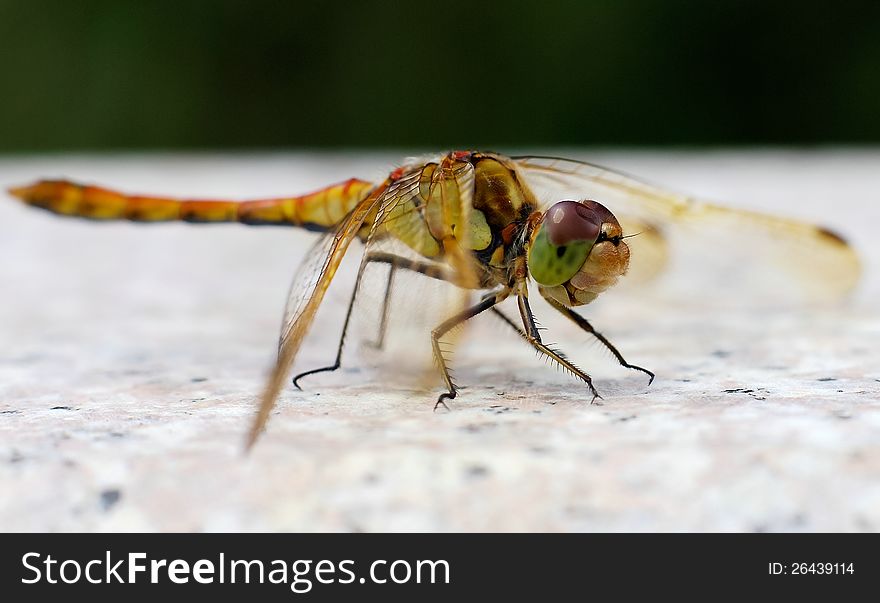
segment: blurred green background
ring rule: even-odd
[[[0,151],[150,148],[388,147],[486,147],[584,145],[852,144],[880,142],[880,2],[624,1],[329,2],[52,0],[0,0]]]

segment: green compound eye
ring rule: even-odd
[[[570,241],[567,245],[555,246],[550,243],[548,236],[547,229],[541,225],[529,250],[528,261],[529,270],[535,281],[547,287],[551,287],[563,284],[576,274],[586,260],[592,246],[594,242],[588,241]]]

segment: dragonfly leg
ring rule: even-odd
[[[433,329],[431,334],[433,353],[448,391],[440,394],[435,405],[435,411],[438,406],[446,406],[445,401],[454,399],[457,395],[457,387],[454,381],[440,345],[440,339],[451,330],[488,309],[492,308],[508,297],[509,291],[507,289],[485,296],[479,303],[449,318]]]
[[[387,323],[390,305],[394,274],[397,269],[408,270],[442,281],[450,282],[451,278],[446,274],[443,268],[430,262],[419,261],[385,252],[371,252],[366,259],[366,263],[386,263],[390,266],[383,304],[378,337],[376,341],[371,343],[372,347],[382,350],[384,343],[387,330]]]
[[[387,322],[394,279],[394,274],[397,268],[396,263],[389,263],[389,270],[386,285],[385,296],[384,294],[378,335],[376,341],[368,343],[370,346],[378,350],[382,350],[384,346],[384,342],[387,328]]]
[[[419,261],[389,253],[381,252],[371,252],[366,259],[366,263],[387,263],[389,267],[388,277],[380,321],[379,333],[376,341],[369,344],[380,351],[384,345],[385,336],[387,331],[387,322],[389,313],[394,274],[397,269],[408,270],[442,281],[450,282],[452,280],[445,273],[443,268],[430,262]]]
[[[623,367],[643,372],[649,376],[649,386],[653,381],[656,375],[651,371],[639,366],[628,363],[622,355],[610,341],[600,333],[594,329],[590,322],[572,309],[562,305],[551,299],[546,300],[558,311],[570,319],[583,330],[591,334],[609,350]]]
[[[432,278],[445,281],[449,281],[442,268],[429,262],[421,262],[393,254],[381,252],[374,252],[367,255],[365,259],[365,265],[372,263],[386,263],[390,266],[383,307],[378,338],[374,345],[380,350],[384,343],[390,302],[390,295],[393,284],[392,280],[394,272],[397,268],[417,272]],[[300,389],[299,381],[304,377],[323,372],[331,372],[340,369],[343,348],[360,284],[363,271],[361,271],[357,278],[348,307],[334,363],[328,366],[310,370],[299,374],[293,379],[293,385]]]
[[[493,307],[491,311],[521,336],[525,339],[529,338],[520,326],[519,326],[511,319],[499,309],[497,307]]]
[[[591,403],[601,397],[593,385],[591,377],[568,360],[563,353],[543,343],[540,337],[526,294],[520,293],[517,297],[520,314],[523,322],[524,330],[520,332],[527,342],[537,350],[553,360],[576,377],[586,382],[593,396]]]
[[[386,263],[391,265],[398,269],[408,270],[422,274],[433,279],[454,283],[455,279],[449,274],[445,268],[438,264],[427,261],[419,261],[390,253],[382,252],[372,252],[367,255],[366,262],[371,263]]]
[[[360,286],[361,276],[360,273],[356,280],[355,286],[351,296],[338,346],[336,358],[332,365],[309,370],[298,374],[293,378],[292,383],[296,388],[301,390],[299,380],[307,376],[323,372],[331,372],[337,370],[341,367],[341,359],[348,328],[352,314],[356,298]]]

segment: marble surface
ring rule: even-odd
[[[851,238],[864,259],[864,280],[853,298],[837,306],[761,309],[746,291],[735,304],[683,300],[664,287],[611,291],[584,312],[633,361],[658,373],[650,388],[643,375],[623,370],[588,337],[549,316],[541,316],[553,339],[591,372],[605,400],[591,406],[583,386],[546,365],[492,317],[476,321],[453,360],[463,392],[447,412],[432,412],[436,388],[422,389],[406,354],[416,335],[400,332],[387,354],[372,353],[353,342],[345,370],[311,380],[304,391],[286,390],[262,439],[248,456],[242,453],[243,439],[275,347],[278,326],[292,272],[313,238],[295,230],[230,226],[99,224],[59,218],[0,199],[0,530],[81,531],[177,530],[416,531],[878,531],[880,525],[880,315],[877,311],[880,205],[880,152],[871,150],[645,152],[568,150],[683,191],[828,223]],[[348,177],[378,178],[401,157],[392,153],[302,154],[37,156],[0,158],[0,187],[46,176],[67,176],[135,191],[240,198],[301,192]],[[332,294],[297,365],[310,369],[332,359],[346,299],[345,287]]]

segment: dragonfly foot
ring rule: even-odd
[[[449,411],[450,410],[445,400],[449,399],[450,400],[455,398],[458,392],[445,392],[439,396],[437,402],[435,403],[434,410],[436,413],[437,408],[442,406],[445,410]]]
[[[655,374],[651,371],[642,367],[635,365],[627,364],[623,364],[624,367],[642,372],[649,376],[649,380],[648,385],[652,384],[655,378]]]
[[[307,376],[323,372],[331,372],[336,370],[340,368],[340,363],[333,364],[335,365],[306,371],[295,376],[292,380],[292,384],[297,390],[303,391],[298,381]]]

